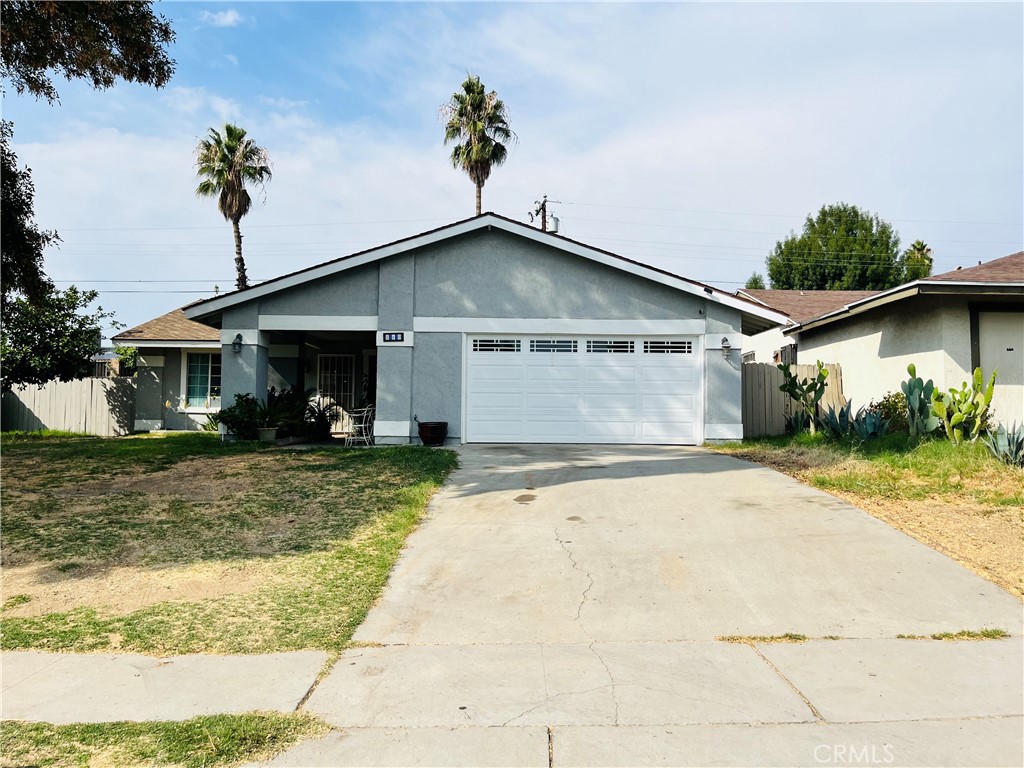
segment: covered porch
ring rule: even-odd
[[[375,330],[315,330],[278,329],[265,331],[221,330],[223,407],[231,404],[234,393],[250,393],[262,400],[267,400],[269,394],[289,391],[304,392],[312,390],[312,399],[320,403],[339,406],[339,416],[332,426],[332,434],[341,436],[352,433],[360,412],[375,406],[377,397],[377,347]]]

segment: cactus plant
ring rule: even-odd
[[[932,399],[935,391],[932,379],[925,382],[916,374],[916,366],[912,362],[906,367],[911,379],[901,383],[901,388],[906,399],[908,414],[908,426],[909,434],[913,437],[920,437],[934,431],[940,423],[939,419],[932,411]]]
[[[935,390],[932,394],[931,410],[934,417],[943,419],[947,436],[955,444],[959,444],[967,440],[976,441],[980,434],[984,418],[992,399],[997,372],[995,369],[986,387],[981,367],[975,369],[971,384],[963,382],[960,389],[952,388],[946,394]]]
[[[818,404],[824,395],[828,371],[821,361],[817,361],[817,375],[812,379],[804,378],[800,380],[791,372],[789,364],[781,364],[777,366],[783,374],[784,382],[779,389],[801,405],[808,416],[808,425],[812,435],[816,434],[815,421],[815,416]]]

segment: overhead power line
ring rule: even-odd
[[[661,228],[686,229],[731,233],[752,234],[778,236],[778,232],[717,228],[695,227],[684,225],[665,224],[629,221],[585,218],[573,216],[569,217],[563,216],[562,221],[583,221],[621,225]],[[936,242],[968,244],[991,244],[1014,245],[1019,241],[964,240],[932,238],[929,242]]]
[[[749,216],[776,218],[805,218],[808,214],[784,214],[748,212],[682,209],[590,203],[574,201],[562,201],[562,204],[590,207],[612,208],[633,210],[714,215]],[[1024,223],[1020,222],[995,222],[944,220],[930,220],[899,218],[887,218],[888,221],[897,221],[915,223],[996,226],[1010,226],[1023,227]]]
[[[449,218],[430,218],[424,219],[389,220],[312,223],[272,224],[259,225],[255,224],[247,224],[246,229],[267,228],[312,227],[347,226],[374,224],[418,223],[443,221],[448,222]],[[223,230],[224,226],[178,226],[174,227],[129,227],[107,228],[84,228],[56,227],[58,232],[84,231],[152,231]]]

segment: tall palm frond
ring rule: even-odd
[[[917,240],[905,251],[906,279],[910,281],[927,277],[931,275],[933,266],[932,250],[924,241]]]
[[[515,135],[509,127],[507,107],[494,91],[488,93],[478,76],[469,75],[461,87],[441,109],[441,114],[445,124],[444,145],[455,143],[450,157],[453,167],[465,171],[476,187],[476,214],[480,215],[482,206],[482,189],[489,177],[493,168],[504,163],[508,155],[508,145],[515,141]]]
[[[248,283],[242,251],[242,236],[240,232],[239,221],[251,210],[252,200],[245,184],[256,185],[262,189],[272,177],[268,151],[247,137],[245,129],[232,124],[225,124],[223,133],[211,128],[207,137],[197,142],[196,155],[197,175],[201,180],[196,189],[197,197],[216,197],[219,211],[227,221],[231,222],[235,240],[236,288],[247,288]]]

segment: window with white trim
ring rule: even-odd
[[[473,352],[519,352],[521,349],[521,343],[519,339],[473,339]]]
[[[589,353],[634,353],[634,340],[588,340],[586,351]]]
[[[573,353],[577,352],[577,341],[570,339],[532,339],[530,342],[530,352],[534,353],[555,352],[560,352]]]
[[[221,366],[222,356],[218,353],[204,353],[188,352],[187,356],[186,369],[186,390],[185,403],[187,408],[199,408],[216,409],[220,407],[221,389]]]

